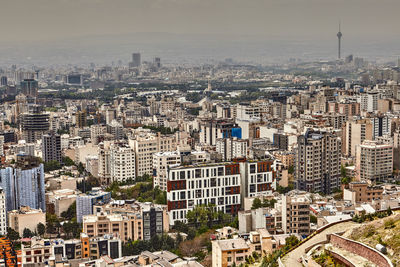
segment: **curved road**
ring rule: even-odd
[[[352,222],[343,222],[345,223],[340,223],[326,229],[320,233],[314,236],[282,258],[282,263],[286,266],[295,267],[296,266],[302,267],[302,264],[298,262],[298,259],[305,254],[305,249],[316,244],[325,240],[327,240],[327,234],[338,233],[343,232],[355,227],[360,226],[360,224]]]

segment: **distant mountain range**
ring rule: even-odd
[[[328,60],[335,59],[337,52],[337,40],[334,33],[330,39],[316,40],[311,37],[268,37],[257,36],[203,35],[157,33],[137,33],[126,35],[98,35],[43,42],[29,42],[14,44],[0,43],[0,66],[6,66],[12,64],[29,66],[34,64],[39,66],[60,65],[72,64],[76,65],[93,63],[100,64],[107,64],[116,63],[120,60],[125,64],[129,63],[132,52],[141,52],[143,61],[152,61],[154,57],[161,57],[162,64],[194,64],[215,63],[230,58],[241,63],[266,64],[285,62],[291,57],[308,61],[317,60]],[[388,40],[368,40],[352,39],[344,34],[342,41],[342,51],[343,55],[353,54],[373,61],[378,60],[383,61],[394,60],[400,53],[400,38]]]

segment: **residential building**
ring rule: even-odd
[[[21,124],[22,136],[25,141],[29,143],[33,143],[41,139],[43,134],[44,134],[48,131],[50,126],[49,119],[49,114],[41,112],[41,107],[37,105],[32,105],[30,108],[29,113],[20,114],[20,120]]]
[[[215,164],[197,165],[171,167],[168,169],[167,180],[167,198],[170,224],[173,225],[177,221],[181,221],[186,222],[186,215],[188,211],[193,209],[196,205],[209,204],[215,205],[217,210],[231,214],[236,214],[240,208],[240,204],[241,180],[239,163],[219,163]]]
[[[60,190],[56,190],[46,193],[47,202],[46,204],[46,208],[47,212],[56,214],[59,218],[63,212],[67,211],[70,206],[75,202],[76,202],[77,192],[77,191],[70,189],[58,189]]]
[[[238,139],[236,137],[232,138],[220,138],[216,140],[216,151],[222,155],[222,161],[231,161],[232,159],[239,158],[246,158],[247,154],[248,143],[247,140]]]
[[[111,172],[110,147],[111,143],[109,142],[103,142],[98,145],[98,176],[101,184],[104,185],[109,185],[111,182]]]
[[[274,161],[270,160],[263,161],[258,161],[240,162],[240,168],[241,182],[240,186],[241,190],[241,194],[242,204],[245,197],[253,197],[268,194],[270,194],[276,190],[276,173],[275,168]]]
[[[83,227],[84,231],[90,237],[100,236],[104,234],[110,234],[119,235],[122,241],[133,240],[150,240],[154,235],[161,234],[168,232],[169,228],[167,209],[166,206],[160,205],[156,205],[149,203],[142,203],[129,200],[123,201],[115,201],[105,205],[98,205],[94,206],[95,215],[88,215],[83,217]]]
[[[119,238],[107,235],[101,237],[91,238],[84,234],[81,234],[80,239],[69,240],[57,239],[51,240],[34,237],[28,242],[23,242],[21,245],[21,253],[18,258],[21,258],[21,263],[25,266],[42,264],[46,261],[51,266],[57,266],[56,262],[59,264],[65,261],[73,260],[90,259],[94,260],[106,256],[110,259],[116,259],[122,257],[122,243]]]
[[[310,207],[312,200],[307,192],[291,191],[289,194],[270,197],[270,200],[274,198],[276,202],[273,207],[267,207],[250,210],[246,210],[238,212],[239,226],[239,233],[246,233],[260,229],[266,229],[269,233],[274,235],[279,234],[291,234],[308,235],[311,233],[310,226]]]
[[[332,133],[318,131],[308,130],[305,134],[298,137],[298,145],[296,153],[295,178],[295,185],[297,189],[312,192],[318,192],[331,193],[335,188],[339,188],[340,184],[340,156],[341,140]]]
[[[21,237],[23,236],[23,232],[25,228],[30,230],[34,233],[37,229],[37,224],[41,223],[46,226],[46,213],[39,209],[32,209],[28,207],[23,206],[18,210],[13,210],[8,213],[8,222],[9,227],[18,232]]]
[[[250,232],[247,240],[240,238],[218,240],[212,241],[212,267],[226,267],[235,265],[238,266],[242,264],[246,264],[246,258],[252,256],[255,252],[261,257],[269,254],[285,245],[284,239],[289,235],[272,236],[266,229],[259,229]]]
[[[79,128],[83,128],[87,126],[87,115],[85,110],[81,110],[83,111],[77,111],[75,115],[76,125]]]
[[[24,155],[17,155],[17,161],[14,167],[7,167],[3,169],[0,169],[1,186],[5,192],[6,200],[6,207],[7,211],[16,210],[23,206],[27,206],[33,209],[40,209],[46,211],[45,198],[44,169],[43,165],[38,158]]]
[[[364,111],[371,112],[373,112],[377,110],[378,106],[379,93],[377,92],[369,92],[367,93],[361,94],[359,95],[357,100],[360,104],[360,109]]]
[[[124,138],[124,131],[123,133],[124,128],[122,124],[115,120],[113,120],[108,124],[106,125],[106,129],[107,133],[112,135],[114,140],[120,140]]]
[[[354,204],[359,203],[363,203],[367,202],[370,203],[375,200],[380,200],[382,199],[383,191],[384,191],[382,186],[371,186],[366,182],[350,182],[347,189],[346,187],[343,192],[343,199],[351,201]]]
[[[45,162],[56,161],[60,163],[60,164],[63,163],[62,158],[61,143],[61,139],[60,135],[56,134],[52,133],[46,134],[42,136],[42,157],[44,161]]]
[[[241,239],[236,239],[218,240],[212,242],[212,267],[226,267],[234,265],[232,264],[239,265],[245,263],[245,259],[251,255],[250,247],[245,240],[240,238]]]
[[[175,151],[171,152],[158,152],[153,154],[153,181],[154,187],[158,186],[160,189],[166,191],[167,189],[167,170],[172,166],[181,164],[181,155],[179,151]]]
[[[358,180],[368,180],[373,182],[382,181],[393,177],[393,146],[390,144],[381,143],[376,141],[365,141],[357,147],[356,163],[357,175]]]
[[[133,149],[126,143],[118,142],[120,143],[115,143],[111,144],[110,151],[110,168],[111,182],[119,182],[134,181],[136,177],[135,172],[135,153]]]
[[[371,120],[367,119],[359,119],[361,120],[350,121],[346,121],[346,125],[343,129],[343,133],[342,138],[343,142],[342,147],[342,153],[347,156],[351,156],[356,157],[356,147],[366,140],[373,140],[374,136],[374,128]]]
[[[94,205],[103,204],[110,202],[111,198],[111,193],[102,191],[98,188],[92,188],[94,189],[86,194],[84,194],[78,195],[76,199],[76,204],[77,220],[79,223],[83,221],[82,220],[83,216],[93,214],[93,209]]]
[[[219,119],[217,120],[204,120],[200,121],[200,138],[199,142],[202,144],[212,145],[216,145],[216,140],[219,138],[226,138],[235,137],[241,138],[241,129],[235,123],[230,120],[224,119]]]

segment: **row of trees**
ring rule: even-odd
[[[264,199],[262,202],[259,198],[255,198],[253,201],[251,209],[257,209],[262,207],[266,207],[273,208],[275,203],[277,203],[277,200],[273,198],[274,199]]]
[[[141,202],[153,202],[157,204],[167,204],[166,197],[166,193],[167,192],[160,190],[158,186],[153,188],[153,182],[139,182],[128,188],[121,188],[120,183],[114,183],[109,186],[105,191],[111,192],[112,198],[117,200],[124,199],[136,199]]]

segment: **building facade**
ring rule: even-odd
[[[298,145],[296,153],[295,178],[295,185],[297,189],[312,192],[318,192],[331,193],[333,189],[340,187],[340,153],[341,143],[340,139],[331,133],[325,132],[318,132],[308,130],[305,134],[298,137]]]

